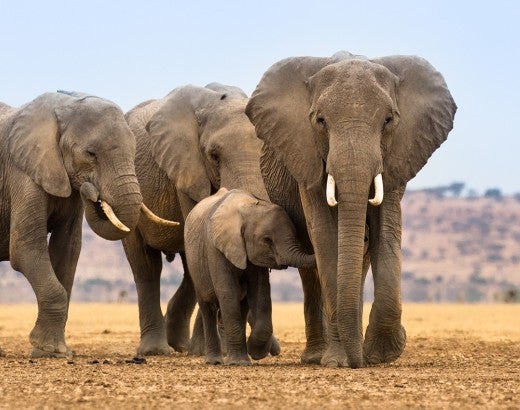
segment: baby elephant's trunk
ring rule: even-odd
[[[303,251],[299,245],[296,240],[291,240],[287,245],[282,247],[282,248],[277,256],[277,263],[281,266],[292,266],[298,268],[312,268],[316,267],[315,255],[311,254],[307,254]]]

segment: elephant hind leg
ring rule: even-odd
[[[168,304],[165,317],[167,337],[168,344],[179,352],[184,352],[190,349],[190,322],[196,302],[196,298],[194,286],[189,271],[186,259],[185,252],[180,252],[184,271],[184,276],[180,286],[170,300]],[[199,320],[199,324],[195,326],[193,337],[199,348],[203,345],[204,336],[202,327]]]
[[[205,361],[206,364],[222,364],[223,362],[220,340],[217,329],[217,306],[213,303],[207,303],[200,300],[199,307],[200,317],[203,324],[205,339],[205,349],[206,354]]]

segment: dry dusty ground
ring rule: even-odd
[[[299,364],[299,355],[304,345],[302,306],[298,304],[276,305],[274,309],[275,331],[282,343],[282,356],[265,359],[247,368],[203,365],[201,359],[178,354],[167,357],[149,357],[146,364],[126,363],[132,356],[138,340],[137,309],[135,305],[114,305],[75,304],[71,306],[67,335],[69,346],[77,352],[72,362],[62,359],[28,360],[28,335],[35,317],[35,305],[0,305],[0,344],[6,356],[0,359],[0,408],[217,408],[451,408],[520,408],[520,305],[405,305],[403,321],[408,333],[408,345],[402,357],[396,363],[362,369],[329,369],[318,366],[303,366]]]

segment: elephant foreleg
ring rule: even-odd
[[[385,195],[385,202],[378,208],[369,208],[370,227],[370,252],[374,282],[374,302],[372,306],[364,343],[364,354],[366,362],[373,364],[394,361],[400,356],[404,349],[406,342],[406,333],[404,328],[401,324],[401,314],[402,310],[401,301],[401,213],[400,202],[404,188]]]
[[[320,284],[317,269],[304,269],[300,268],[299,271],[302,282],[304,297],[304,314],[305,320],[306,346],[301,358],[301,362],[305,364],[320,364],[323,355],[327,349],[327,345],[323,317],[323,304]]]
[[[133,273],[137,291],[139,311],[139,318],[141,334],[140,341],[137,351],[137,355],[166,355],[171,353],[166,338],[166,330],[160,304],[160,278],[162,267],[161,252],[146,245],[137,228],[122,240],[125,252]]]
[[[65,341],[65,330],[68,308],[68,296],[67,292],[58,279],[53,269],[48,249],[46,207],[42,210],[42,203],[46,203],[45,199],[40,196],[33,198],[28,194],[20,190],[21,198],[13,197],[13,204],[21,204],[25,202],[27,206],[35,207],[32,211],[16,212],[11,215],[10,250],[10,261],[13,268],[23,273],[28,280],[35,293],[38,305],[38,315],[35,325],[30,334],[30,341],[33,346],[32,357],[63,357],[67,355],[68,351]],[[39,208],[37,215],[34,209]],[[17,209],[24,209],[21,205]]]
[[[327,204],[324,189],[308,190],[300,186],[300,194],[310,238],[315,252],[319,279],[322,291],[322,297],[327,323],[327,348],[321,359],[322,364],[329,367],[342,367],[348,365],[346,353],[341,343],[337,327],[337,260],[338,256],[337,225]]]
[[[269,276],[267,269],[251,265],[246,269],[247,291],[246,305],[246,313],[244,318],[248,317],[251,328],[251,333],[247,342],[248,351],[251,357],[256,360],[260,360],[270,353],[273,336],[272,311]]]

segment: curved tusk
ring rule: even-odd
[[[156,215],[143,203],[142,202],[141,211],[142,213],[153,222],[157,223],[161,225],[170,226],[179,226],[180,224],[181,223],[175,221],[171,221],[161,218]]]
[[[337,205],[337,201],[335,195],[335,183],[334,179],[332,175],[328,174],[327,182],[326,191],[327,202],[329,206],[333,207]]]
[[[100,204],[105,214],[113,225],[120,230],[124,232],[130,232],[130,229],[119,220],[115,214],[111,206],[106,202],[102,200],[97,202],[101,203]]]
[[[378,206],[382,203],[383,199],[383,195],[384,191],[383,186],[382,174],[380,173],[374,178],[375,192],[374,198],[370,199],[369,198],[369,203],[374,206]]]

